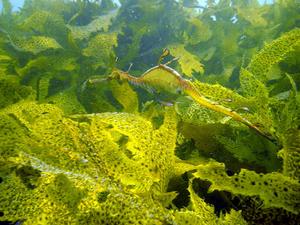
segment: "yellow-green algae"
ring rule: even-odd
[[[56,40],[49,37],[43,36],[34,36],[29,39],[25,39],[17,38],[16,37],[12,38],[12,45],[18,50],[26,52],[30,52],[34,54],[37,54],[48,49],[56,49],[61,48],[61,46]]]
[[[219,190],[226,190],[237,194],[250,195],[248,196],[258,195],[264,202],[264,207],[280,207],[284,208],[289,211],[296,213],[298,212],[298,195],[300,188],[298,181],[291,178],[280,173],[275,172],[267,174],[258,174],[253,171],[242,169],[240,173],[229,176],[226,174],[224,164],[212,162],[206,165],[202,165],[196,170],[195,177],[203,178],[211,181],[210,191]]]
[[[191,9],[182,7],[182,3],[169,4],[173,1],[152,2],[148,0],[128,1],[117,10],[110,13],[115,8],[111,1],[105,1],[100,5],[85,1],[74,2],[37,0],[26,1],[21,13],[13,13],[9,1],[5,0],[0,17],[0,184],[0,220],[30,224],[188,224],[254,224],[269,221],[261,219],[266,211],[272,223],[281,222],[295,224],[299,215],[299,103],[297,61],[299,54],[299,29],[292,29],[297,25],[299,4],[294,1],[281,1],[260,7],[253,1],[244,2],[232,1],[209,2],[209,7],[199,14]],[[234,121],[203,108],[184,96],[175,99],[175,109],[161,106],[153,101],[144,102],[145,94],[127,84],[108,81],[84,87],[84,81],[94,76],[104,78],[116,67],[126,70],[130,63],[134,64],[130,71],[135,75],[156,63],[162,48],[173,46],[174,57],[183,57],[179,62],[173,62],[172,67],[191,77],[195,86],[206,97],[238,112],[277,139],[277,146],[262,139]],[[210,202],[209,195],[204,190],[203,181],[207,181],[214,196],[221,192],[232,203],[234,198],[246,203],[241,207],[237,204],[220,211],[218,204]],[[277,74],[269,75],[275,65]],[[256,202],[256,206],[247,203],[247,199]],[[236,24],[231,20],[234,16],[239,20]],[[276,158],[277,152],[283,163]],[[216,16],[216,21],[212,21],[211,16]]]
[[[297,28],[285,34],[276,40],[269,44],[264,47],[259,53],[255,55],[248,66],[248,70],[254,74],[257,78],[263,82],[267,81],[266,80],[266,75],[267,73],[273,65],[283,60],[284,58],[289,52],[294,51],[296,46],[300,44],[300,29]]]
[[[180,44],[182,45],[174,45],[168,46],[171,52],[175,57],[179,57],[178,61],[180,65],[183,74],[184,74],[189,77],[191,77],[194,70],[195,71],[201,73],[201,74],[204,73],[204,69],[203,66],[195,56],[189,52],[184,48],[184,45]]]
[[[65,117],[62,111],[57,107],[50,105],[37,104],[33,102],[22,102],[6,109],[1,112],[1,127],[8,127],[1,130],[1,137],[5,137],[7,143],[3,146],[7,151],[1,158],[1,176],[5,176],[1,185],[1,200],[0,207],[4,209],[4,219],[13,221],[21,219],[27,224],[71,223],[108,224],[116,223],[121,224],[158,224],[178,222],[187,218],[191,215],[196,215],[194,219],[182,224],[193,224],[193,221],[209,217],[217,219],[212,212],[202,211],[197,199],[191,202],[196,207],[194,211],[173,212],[164,208],[159,195],[166,193],[166,189],[169,179],[175,175],[176,159],[174,152],[176,137],[176,118],[172,109],[166,109],[164,122],[159,129],[155,130],[150,122],[138,116],[126,113],[107,113],[91,115],[72,116],[72,119]],[[14,132],[22,142],[15,141],[16,137],[11,135],[9,131],[8,121],[17,123]],[[8,141],[14,139],[14,144]],[[201,199],[202,205],[207,205]],[[121,140],[126,137],[127,141]]]

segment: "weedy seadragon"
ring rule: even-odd
[[[241,115],[235,111],[209,99],[202,95],[195,86],[192,81],[186,79],[182,76],[177,71],[167,65],[178,59],[176,58],[164,64],[160,62],[169,54],[169,50],[164,49],[163,53],[160,57],[158,61],[158,65],[153,67],[149,69],[145,72],[139,77],[131,76],[128,71],[126,72],[118,69],[114,69],[112,73],[106,78],[98,79],[91,79],[86,82],[92,83],[96,83],[113,79],[123,81],[127,81],[134,85],[144,87],[148,90],[154,90],[165,91],[169,93],[176,94],[181,93],[185,94],[189,96],[196,102],[200,105],[209,109],[223,114],[230,117],[235,120],[247,126],[255,132],[273,142],[277,142],[270,135],[265,133],[252,123]]]

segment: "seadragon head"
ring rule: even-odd
[[[112,73],[109,75],[107,79],[110,80],[117,80],[124,81],[129,80],[129,76],[130,76],[128,72],[125,72],[121,70],[117,69],[113,69]]]

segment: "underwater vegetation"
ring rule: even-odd
[[[207,1],[207,6],[199,7],[197,1],[151,0],[120,0],[120,7],[110,0],[94,1],[26,0],[21,10],[14,13],[9,0],[2,0],[3,9],[0,15],[0,224],[44,225],[49,224],[87,224],[92,225],[135,224],[188,225],[300,224],[300,143],[299,118],[300,96],[298,91],[300,83],[300,3],[292,0],[281,0],[269,5],[261,5],[256,1]]]

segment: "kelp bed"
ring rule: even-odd
[[[270,5],[260,5],[255,1],[209,1],[201,11],[195,10],[197,1],[186,1],[122,0],[120,8],[109,0],[96,1],[26,0],[23,8],[18,12],[12,12],[10,2],[2,0],[3,7],[0,17],[0,218],[0,224],[22,224],[26,225],[49,224],[156,224],[172,225],[219,224],[299,224],[300,194],[299,176],[300,172],[299,91],[300,29],[296,28],[300,22],[299,2],[290,0],[282,0]],[[235,110],[273,138],[274,142],[256,134],[244,125],[203,107],[182,94],[149,93],[124,81],[106,79],[115,68],[126,70],[132,62],[130,73],[137,76],[156,64],[164,47],[169,49],[172,57],[181,57],[169,65],[188,78],[202,95],[219,104]],[[85,81],[96,78],[101,81],[93,84]],[[165,85],[163,77],[157,84]]]

